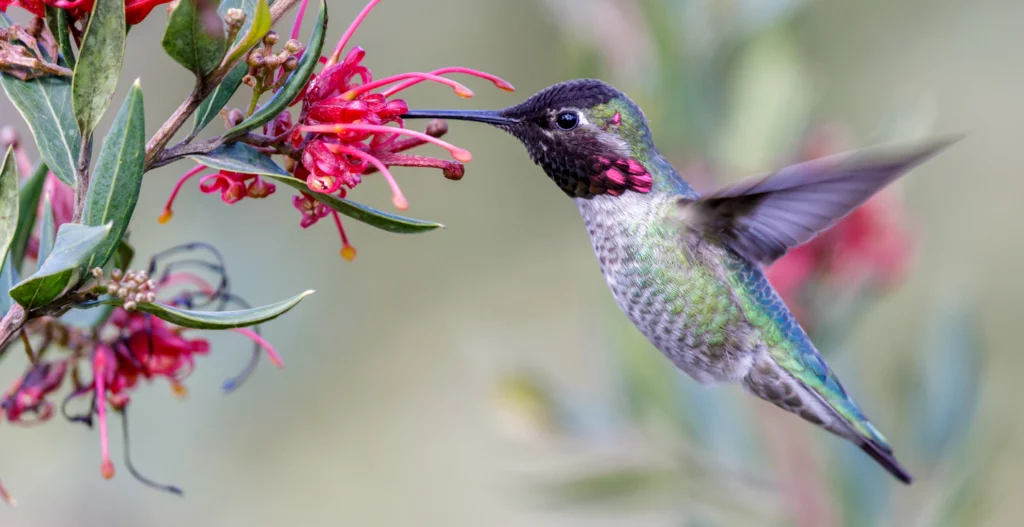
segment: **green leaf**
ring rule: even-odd
[[[48,170],[46,165],[40,163],[33,174],[22,186],[19,192],[19,201],[18,224],[14,239],[11,245],[11,257],[15,268],[20,270],[36,219],[38,207]]]
[[[256,0],[251,13],[246,10],[247,19],[252,21],[248,26],[248,32],[244,29],[239,33],[243,36],[238,39],[228,55],[226,62],[231,63],[239,59],[252,48],[258,44],[271,28],[272,22],[268,4],[265,0]]]
[[[250,174],[275,175],[285,177],[291,177],[285,170],[280,167],[266,154],[247,144],[241,143],[230,143],[219,147],[207,154],[195,155],[190,157],[199,163],[218,170]]]
[[[72,105],[78,126],[83,135],[91,133],[98,123],[111,101],[121,70],[126,38],[125,4],[123,0],[96,0],[82,43],[71,86]]]
[[[45,13],[48,27],[58,43],[63,62],[73,69],[75,65],[75,58],[71,42],[68,25],[67,11],[48,5]]]
[[[236,65],[200,106],[195,115],[195,123],[193,128],[192,135],[196,134],[204,128],[214,119],[235,93],[241,84],[243,78],[248,72],[249,66],[243,62]],[[223,0],[218,11],[219,15],[223,18],[228,9],[236,8],[241,9],[246,16],[245,21],[236,38],[236,43],[244,38],[252,26],[257,6],[263,0]]]
[[[23,81],[6,74],[1,74],[0,81],[8,97],[17,109],[29,127],[44,162],[57,177],[67,184],[73,185],[75,180],[75,169],[81,141],[81,137],[71,109],[71,82],[67,77],[49,76]]]
[[[305,86],[319,60],[321,51],[324,44],[327,21],[327,9],[326,0],[321,0],[321,5],[310,42],[303,54],[298,66],[285,83],[270,99],[249,117],[226,133],[225,137],[235,137],[262,126],[286,109]]]
[[[114,265],[115,267],[123,270],[128,268],[134,258],[135,252],[134,247],[125,240],[122,239],[114,255]]]
[[[332,195],[310,191],[305,182],[294,177],[266,174],[262,174],[268,179],[291,187],[305,193],[339,213],[383,230],[394,233],[408,234],[425,232],[445,227],[439,223],[409,218],[388,213]]]
[[[18,190],[19,178],[13,153],[13,147],[9,147],[0,168],[0,265],[7,261],[9,249],[17,231],[19,212],[19,194]]]
[[[99,154],[88,192],[83,217],[83,224],[95,226],[113,222],[113,229],[110,235],[87,263],[86,268],[102,267],[116,250],[127,229],[138,199],[142,181],[146,139],[144,121],[143,96],[138,79],[130,91],[117,115]]]
[[[7,257],[0,269],[0,316],[6,315],[10,308],[15,304],[14,300],[10,297],[9,291],[18,280],[18,274],[12,265],[11,258]]]
[[[44,200],[43,215],[41,219],[40,237],[37,261],[44,262],[52,251],[55,240],[55,228],[52,207],[49,196],[45,196]]]
[[[158,303],[141,303],[135,308],[139,311],[151,314],[163,320],[179,326],[196,329],[219,330],[252,326],[274,319],[288,311],[298,304],[301,300],[316,291],[309,290],[283,301],[260,307],[242,310],[213,312],[186,310]],[[114,305],[123,305],[123,301],[115,298]]]
[[[195,115],[195,123],[192,132],[193,136],[207,126],[219,113],[235,93],[241,84],[244,77],[248,72],[249,66],[243,62],[236,65],[223,80],[203,102],[198,109]]]
[[[219,66],[227,50],[227,40],[223,21],[216,11],[219,0],[181,0],[169,15],[168,24],[162,42],[163,47],[171,58],[200,77],[207,75]]]
[[[35,273],[10,289],[10,296],[28,311],[49,304],[63,295],[72,287],[76,285],[82,276],[83,266],[103,243],[111,229],[111,225],[97,226],[86,226],[78,224],[64,224],[59,229],[52,252]]]

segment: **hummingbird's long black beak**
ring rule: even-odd
[[[509,125],[517,123],[518,120],[507,117],[501,115],[499,111],[487,110],[410,110],[401,117],[406,118],[437,118],[478,122],[486,123],[496,125]]]

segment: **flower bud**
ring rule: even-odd
[[[246,17],[245,13],[240,9],[236,8],[232,8],[227,10],[224,17],[225,22],[229,28],[237,31],[241,28],[245,21]]]
[[[243,111],[237,108],[234,108],[228,112],[227,120],[232,127],[236,126],[245,120],[245,115]]]
[[[120,281],[122,279],[123,275],[123,273],[121,269],[115,268],[116,269],[112,269],[110,275],[112,280],[116,281]]]
[[[252,75],[245,75],[242,80],[243,83],[249,86],[255,86],[256,82],[256,78]]]
[[[263,44],[269,47],[275,45],[279,41],[279,37],[277,33],[273,31],[269,31],[262,39]]]
[[[293,55],[299,53],[303,48],[303,44],[299,41],[295,39],[289,39],[284,46],[284,50]]]
[[[288,72],[294,71],[298,66],[299,61],[296,57],[292,56],[286,59],[283,65],[283,69]]]
[[[264,54],[263,50],[258,48],[251,51],[246,58],[246,62],[250,67],[258,68],[264,66],[266,62],[266,58]]]

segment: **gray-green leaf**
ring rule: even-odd
[[[44,262],[52,251],[55,240],[55,222],[51,203],[48,196],[44,196],[44,201],[43,214],[41,219],[40,234],[37,262]]]
[[[226,38],[223,21],[217,12],[218,0],[181,0],[169,15],[168,24],[162,42],[163,47],[171,58],[200,77],[207,75],[219,66],[226,52],[228,43]]]
[[[82,43],[80,54],[74,72],[71,89],[72,93],[72,105],[79,129],[84,134],[92,133],[111,101],[121,70],[126,38],[125,4],[123,0],[96,0]]]
[[[0,270],[0,316],[5,315],[14,304],[14,300],[10,296],[9,291],[18,280],[18,274],[13,266],[10,258],[6,258]]]
[[[291,176],[264,174],[264,176],[270,180],[284,184],[305,193],[339,213],[383,230],[394,233],[408,234],[425,232],[440,228],[444,228],[444,224],[400,216],[388,213],[354,202],[335,196],[309,190],[305,182]]]
[[[226,133],[224,137],[235,137],[262,126],[274,118],[288,107],[305,86],[319,60],[321,51],[324,44],[327,22],[327,6],[325,0],[321,0],[321,5],[310,41],[300,60],[297,68],[289,77],[285,83],[271,98],[249,117]]]
[[[247,144],[241,143],[230,143],[221,146],[209,153],[191,156],[197,162],[214,169],[240,173],[274,175],[285,177],[291,176],[274,162],[268,155]]]
[[[19,213],[19,177],[17,173],[15,160],[13,154],[13,148],[9,146],[0,168],[0,265],[6,262],[9,249],[16,233]]]
[[[111,229],[111,225],[97,226],[86,226],[78,224],[63,224],[58,231],[53,251],[34,274],[14,286],[10,291],[11,297],[26,309],[30,310],[47,305],[64,295],[69,289],[77,284],[82,276],[83,266],[103,243]]]
[[[21,270],[27,248],[37,216],[38,207],[48,170],[46,165],[40,163],[33,174],[22,186],[19,192],[18,226],[11,247],[11,255],[12,263],[16,269]]]
[[[146,139],[144,121],[143,96],[138,79],[132,87],[116,117],[99,155],[87,195],[83,218],[83,224],[95,226],[113,222],[112,232],[88,262],[85,267],[102,267],[116,250],[128,226],[138,199],[142,181]]]
[[[45,10],[47,25],[54,37],[58,41],[61,57],[66,65],[74,70],[75,62],[75,58],[71,44],[70,34],[69,32],[67,11],[48,5]]]
[[[29,127],[44,162],[57,177],[67,184],[73,185],[75,180],[75,169],[81,142],[81,137],[72,111],[71,98],[71,81],[67,77],[49,76],[23,81],[6,74],[0,74],[0,81],[8,97],[17,109]]]
[[[151,314],[163,320],[179,326],[196,329],[219,330],[251,326],[271,320],[285,313],[298,304],[301,300],[316,291],[309,290],[283,301],[268,305],[250,309],[230,311],[212,312],[186,310],[158,303],[141,303],[135,308],[139,311]],[[114,305],[122,305],[123,301],[116,299]]]

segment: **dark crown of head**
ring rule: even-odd
[[[586,108],[606,103],[612,99],[622,95],[619,91],[601,81],[592,79],[578,79],[553,85],[539,92],[522,103],[502,111],[503,116],[523,118],[531,116],[546,109],[558,109],[567,107]]]

